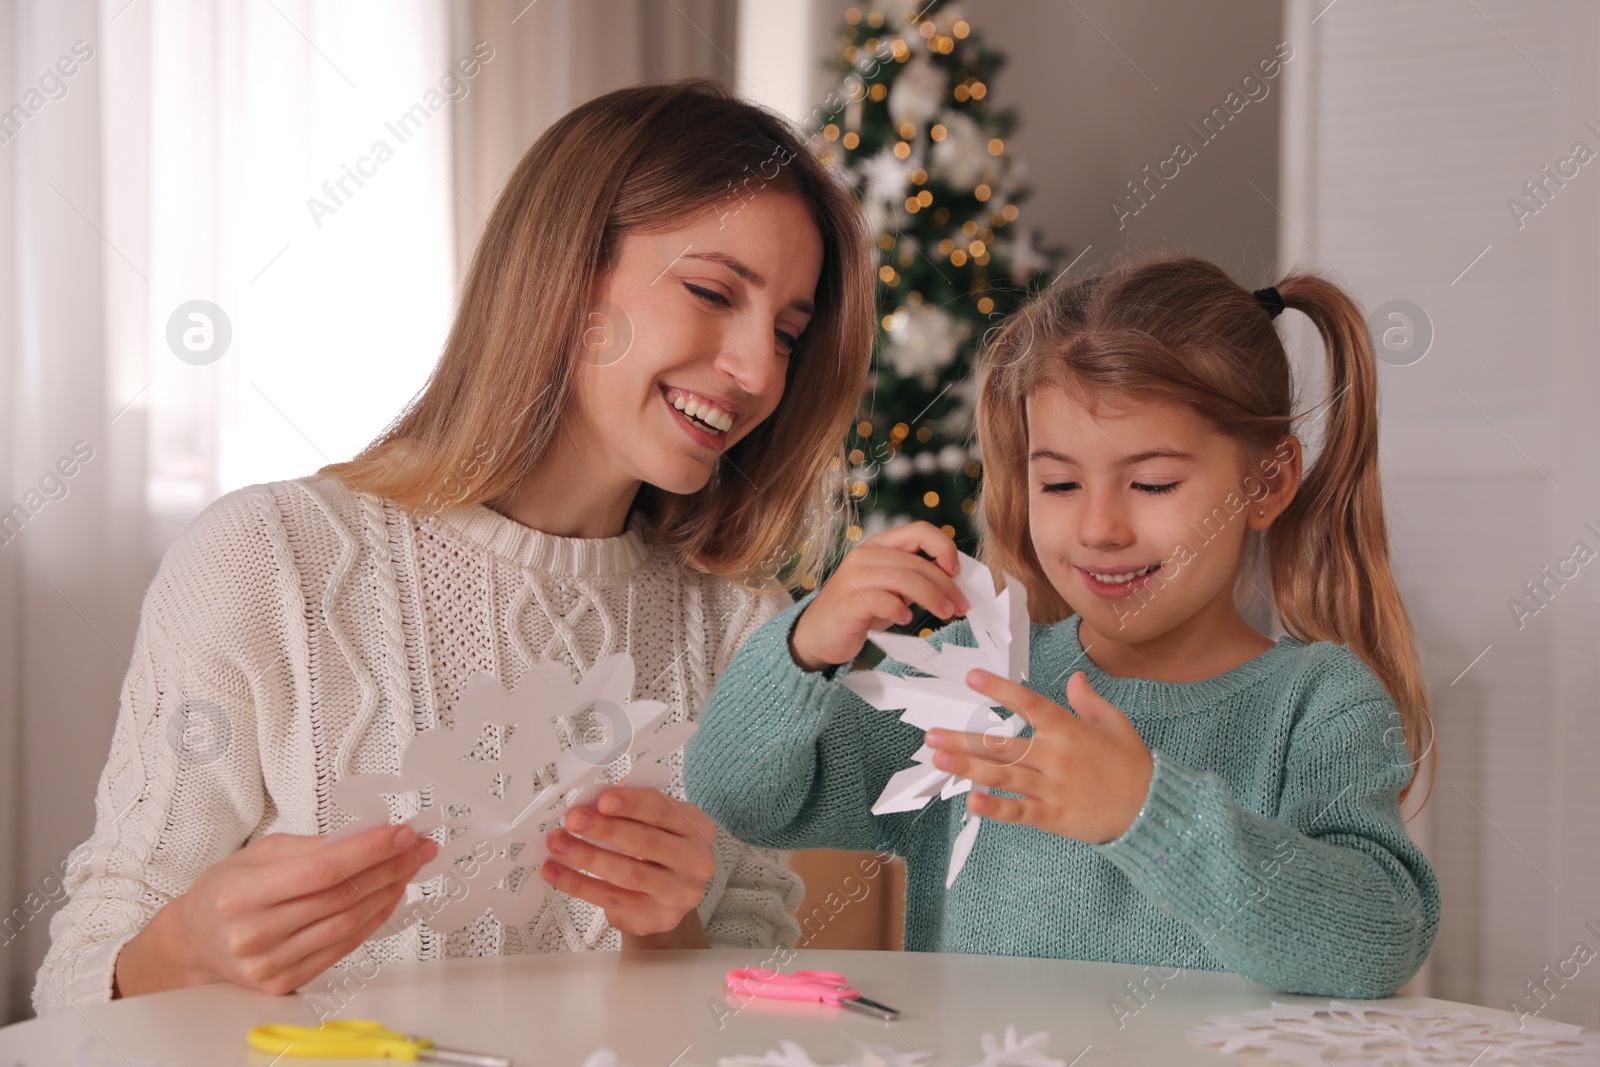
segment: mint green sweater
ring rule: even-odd
[[[1171,683],[1106,675],[1083,654],[1076,619],[1032,627],[1029,686],[1062,704],[1069,673],[1083,669],[1096,690],[1127,715],[1154,755],[1154,775],[1143,807],[1123,836],[1099,846],[1022,825],[985,819],[964,870],[948,892],[943,884],[966,797],[934,801],[919,811],[876,816],[869,810],[892,773],[909,766],[923,732],[862,701],[826,672],[806,672],[793,663],[786,640],[809,596],[764,625],[737,654],[699,716],[700,729],[686,748],[684,779],[689,798],[739,839],[761,847],[879,850],[907,859],[906,947],[911,950],[1054,957],[1231,971],[1281,991],[1352,998],[1390,996],[1417,971],[1435,940],[1440,908],[1437,881],[1427,860],[1404,831],[1397,794],[1413,775],[1397,711],[1376,676],[1345,646],[1284,638],[1258,657],[1205,682]],[[958,619],[929,640],[974,645],[969,624]],[[891,659],[879,668],[903,675],[915,672]]]

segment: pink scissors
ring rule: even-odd
[[[788,974],[751,967],[732,970],[726,975],[726,983],[729,990],[742,995],[819,1002],[845,1007],[888,1020],[899,1016],[897,1010],[864,997],[859,991],[851,987],[844,975],[834,972],[811,970],[802,970]]]

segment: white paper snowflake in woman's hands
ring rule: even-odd
[[[543,661],[509,694],[492,674],[479,673],[468,680],[455,707],[454,724],[416,734],[405,751],[400,775],[372,774],[345,777],[335,785],[334,802],[356,820],[337,835],[341,837],[383,824],[405,821],[440,844],[439,854],[415,875],[414,885],[444,874],[442,889],[398,909],[392,922],[401,928],[422,920],[440,933],[455,930],[490,910],[502,924],[520,925],[536,917],[547,888],[535,872],[549,855],[545,837],[569,807],[591,805],[609,785],[608,772],[631,753],[628,785],[665,788],[672,775],[664,761],[693,734],[696,723],[660,723],[670,706],[657,701],[633,700],[634,664],[626,653],[600,659],[575,683],[564,665]]]

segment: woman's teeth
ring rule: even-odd
[[[700,422],[710,431],[717,433],[725,432],[732,427],[735,420],[733,415],[717,407],[713,404],[691,395],[678,394],[671,398],[672,405],[687,416]]]
[[[1154,564],[1139,570],[1124,573],[1112,574],[1089,571],[1088,573],[1097,580],[1103,583],[1116,585],[1123,584],[1157,569],[1161,564]]]

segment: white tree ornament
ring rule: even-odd
[[[663,762],[694,733],[697,724],[689,721],[660,725],[670,706],[657,701],[632,699],[635,665],[626,653],[601,658],[575,683],[564,664],[539,662],[512,694],[490,673],[478,673],[467,680],[456,706],[453,726],[440,726],[415,735],[404,753],[401,774],[350,775],[336,783],[333,799],[356,821],[333,836],[341,838],[381,825],[404,822],[440,843],[439,853],[412,879],[415,886],[445,874],[441,893],[424,890],[423,899],[403,904],[390,922],[401,928],[422,920],[439,933],[452,932],[490,910],[503,925],[521,925],[533,919],[544,901],[546,884],[535,873],[549,854],[544,838],[569,807],[592,805],[608,785],[609,770],[632,752],[627,784],[660,789],[671,783],[671,769]]]
[[[870,202],[890,206],[897,205],[906,199],[911,174],[919,164],[913,159],[901,159],[895,156],[891,149],[885,148],[871,158],[860,164],[858,169],[865,179],[862,196]]]
[[[921,127],[937,115],[949,90],[947,73],[919,51],[905,66],[894,80],[889,90],[887,106],[891,120],[897,128],[906,123]]]
[[[997,165],[988,150],[989,135],[969,114],[956,111],[947,111],[940,117],[946,131],[943,139],[934,143],[930,152],[931,165],[954,187],[964,192],[971,192]]]
[[[956,319],[936,306],[924,302],[920,305],[899,307],[889,318],[887,326],[888,341],[881,356],[901,378],[914,378],[921,375],[942,370],[953,362],[964,336]]]
[[[1020,581],[1006,574],[1004,589],[996,595],[991,571],[973,557],[960,552],[960,569],[954,581],[971,605],[967,618],[978,644],[975,648],[946,643],[937,649],[925,639],[885,633],[874,633],[868,638],[892,658],[924,675],[900,676],[881,671],[847,674],[841,682],[873,707],[887,711],[904,710],[899,719],[925,731],[933,728],[1015,738],[1027,724],[1018,716],[997,714],[991,699],[967,687],[965,678],[970,669],[981,668],[1020,684],[1027,678],[1030,630],[1025,588]],[[986,788],[933,766],[934,751],[925,745],[912,754],[914,765],[894,774],[871,809],[877,815],[921,809],[936,797],[945,800],[971,790],[987,793]],[[974,844],[982,820],[968,812],[952,849],[945,887],[954,884]]]

